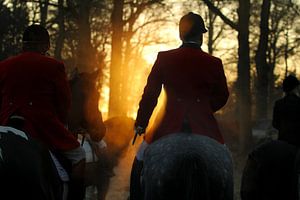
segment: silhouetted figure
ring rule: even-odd
[[[16,56],[8,59],[0,63],[0,87],[1,97],[0,120],[0,125],[8,125],[9,118],[14,115],[19,116],[24,118],[24,123],[23,130],[32,137],[37,139],[52,151],[60,154],[67,159],[71,166],[71,171],[70,194],[69,199],[75,200],[78,199],[83,199],[84,195],[83,176],[85,161],[85,152],[81,147],[73,133],[72,133],[65,128],[69,109],[71,104],[71,95],[63,63],[45,55],[50,47],[50,40],[48,32],[45,28],[39,25],[31,25],[24,31],[23,38],[23,52]]]
[[[191,12],[182,17],[179,24],[179,31],[182,44],[179,48],[159,53],[154,65],[150,73],[140,102],[135,125],[136,134],[140,135],[144,133],[156,104],[163,86],[166,93],[167,99],[163,116],[159,123],[155,125],[157,127],[151,134],[147,133],[144,138],[145,139],[141,146],[134,163],[132,174],[132,181],[139,180],[138,176],[139,172],[134,169],[141,169],[143,157],[143,151],[148,145],[166,135],[178,132],[188,132],[190,133],[204,135],[214,139],[224,145],[224,140],[213,114],[224,106],[229,96],[226,80],[221,59],[212,56],[202,51],[201,47],[203,40],[203,33],[207,32],[202,17]],[[132,196],[137,192],[131,190],[131,199],[139,199]]]
[[[299,81],[295,76],[289,75],[284,80],[282,86],[284,93],[285,91],[285,95],[283,98],[276,101],[274,106],[273,113],[273,119],[272,123],[274,127],[278,130],[278,139],[289,143],[295,145],[300,146],[300,116],[299,118],[300,110],[300,94]]]
[[[289,75],[284,80],[282,86],[285,96],[275,102],[273,113],[273,118],[272,125],[279,131],[278,140],[274,140],[268,141],[254,148],[254,150],[250,153],[242,176],[241,195],[241,200],[294,200],[298,199],[298,179],[300,158],[297,146],[300,146],[300,120],[299,115],[300,111],[299,82],[295,76]]]
[[[241,200],[298,200],[298,190],[297,185],[299,170],[299,161],[298,148],[294,145],[289,144],[286,142],[278,140],[270,140],[254,148],[254,150],[249,154],[247,162],[243,172],[241,188]]]

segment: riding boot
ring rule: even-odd
[[[143,167],[143,161],[140,161],[135,158],[132,166],[130,182],[130,200],[142,200],[143,198],[143,196],[140,178],[141,178],[141,174]]]
[[[84,178],[85,164],[85,160],[81,160],[80,162],[76,164],[72,167],[72,171],[70,179],[69,186],[68,200],[83,200],[85,197],[85,189]]]

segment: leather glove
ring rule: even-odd
[[[135,134],[134,138],[133,139],[132,144],[133,146],[138,135],[141,135],[145,133],[145,129],[143,127],[139,126],[135,126],[134,130]]]
[[[134,130],[135,132],[135,134],[141,135],[145,133],[145,129],[144,128],[140,126],[136,126]]]

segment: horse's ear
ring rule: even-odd
[[[100,70],[98,69],[94,71],[91,73],[91,78],[94,82],[95,81],[98,79],[100,72]]]
[[[68,74],[68,79],[71,80],[78,76],[79,75],[79,71],[77,67],[76,67],[71,71],[72,72]]]

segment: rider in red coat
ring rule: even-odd
[[[1,102],[0,123],[6,125],[10,117],[16,114],[24,117],[25,121],[24,130],[33,137],[38,138],[47,145],[50,149],[66,151],[80,146],[75,136],[64,127],[66,120],[68,108],[70,107],[70,93],[66,78],[64,64],[60,62],[36,52],[25,51],[19,55],[6,60],[0,63],[1,97]]]
[[[156,61],[149,76],[140,104],[136,120],[136,126],[144,131],[148,124],[149,119],[156,104],[163,85],[166,95],[166,104],[163,116],[155,131],[151,135],[145,134],[146,143],[150,143],[167,134],[179,132],[189,132],[208,136],[216,140],[221,143],[225,143],[213,114],[225,105],[229,95],[225,76],[221,60],[206,53],[201,50],[202,38],[202,33],[206,31],[202,18],[198,15],[189,12],[180,22],[180,35],[183,43],[180,48],[159,53]],[[194,20],[195,25],[191,27],[190,20]]]
[[[148,125],[149,120],[156,105],[158,97],[163,86],[166,93],[166,104],[161,118],[153,131],[145,135],[145,139],[141,145],[134,161],[131,174],[130,193],[130,200],[136,200],[141,199],[140,175],[143,165],[143,157],[144,151],[147,145],[157,140],[163,136],[174,133],[183,132],[205,135],[214,139],[223,145],[224,141],[223,137],[219,130],[217,122],[213,114],[220,109],[226,104],[229,94],[226,79],[223,68],[222,61],[218,58],[212,56],[202,51],[201,48],[203,37],[203,33],[207,32],[202,17],[191,12],[181,18],[179,26],[180,37],[183,43],[179,48],[159,53],[156,61],[151,71],[140,102],[135,125],[135,132],[140,135],[144,133]]]
[[[71,178],[77,186],[74,187],[75,192],[80,190],[77,188],[85,189],[79,185],[83,185],[83,172],[85,164],[85,152],[80,146],[75,135],[66,129],[66,124],[68,113],[71,103],[71,95],[63,63],[47,56],[46,53],[49,49],[50,45],[49,35],[46,29],[39,25],[31,25],[25,31],[23,35],[23,52],[16,56],[0,62],[0,87],[1,97],[0,120],[0,125],[7,125],[11,116],[18,116],[24,118],[24,125],[22,128],[26,133],[44,143],[50,150],[61,153],[72,163],[72,169]],[[70,190],[72,190],[73,185],[71,183]]]
[[[0,121],[1,125],[6,125],[10,116],[17,114],[25,118],[24,131],[34,137],[39,139],[51,149],[64,151],[76,148],[79,144],[75,136],[64,127],[67,117],[71,102],[70,91],[66,77],[64,64],[52,58],[46,56],[38,52],[26,50],[17,56],[7,59],[0,63],[0,84],[1,98]]]

